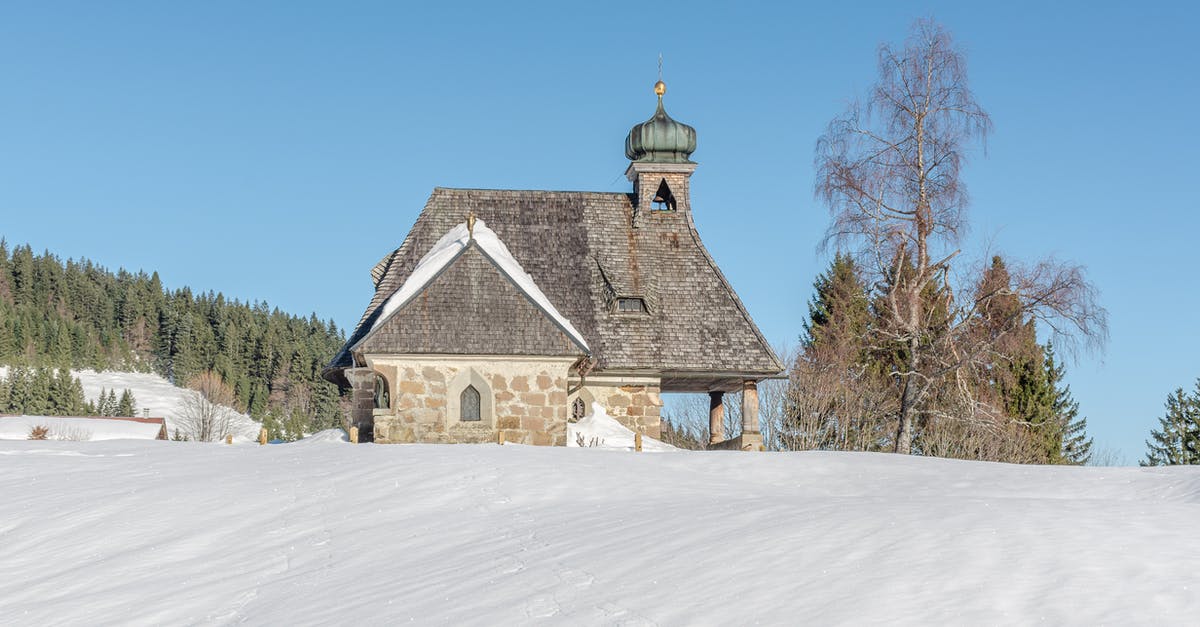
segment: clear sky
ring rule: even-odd
[[[66,257],[87,257],[112,268],[158,270],[167,286],[219,291],[353,326],[371,294],[369,267],[402,241],[433,186],[625,191],[623,141],[629,127],[653,114],[657,55],[664,54],[668,112],[699,130],[692,200],[701,236],[772,342],[795,343],[814,279],[828,261],[817,248],[829,216],[812,195],[814,142],[825,124],[874,79],[877,44],[902,40],[915,17],[933,16],[949,28],[968,52],[971,84],[996,125],[985,155],[979,154],[964,173],[973,199],[968,254],[996,251],[1030,260],[1048,253],[1086,265],[1112,318],[1108,351],[1073,363],[1068,377],[1098,445],[1134,463],[1169,391],[1200,378],[1198,210],[1200,55],[1194,41],[1200,18],[1194,3],[1015,2],[707,3],[452,3],[344,2],[40,2],[0,5],[0,236]]]

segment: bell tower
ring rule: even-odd
[[[635,199],[633,226],[637,228],[651,211],[682,212],[690,211],[689,179],[697,164],[689,159],[696,148],[696,132],[694,128],[673,119],[666,113],[663,102],[666,91],[665,83],[660,79],[653,88],[658,100],[656,112],[650,119],[633,127],[628,134],[625,145],[626,156],[631,161],[625,176],[633,183]]]

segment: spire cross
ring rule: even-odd
[[[658,57],[658,80],[662,82],[662,75],[663,55],[660,53]]]

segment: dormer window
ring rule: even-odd
[[[653,200],[653,211],[668,211],[672,212],[676,210],[676,200],[664,178],[662,180]]]
[[[620,297],[616,299],[616,306],[615,308],[617,313],[643,314],[647,312],[644,300],[638,297]]]

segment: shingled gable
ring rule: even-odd
[[[449,230],[422,259],[401,286],[382,305],[378,316],[366,334],[350,350],[370,354],[441,354],[583,356],[588,352],[587,343],[570,322],[558,311],[497,236],[483,221],[472,218],[472,227],[463,222]]]
[[[486,221],[564,316],[572,322],[591,349],[596,372],[633,373],[662,377],[664,391],[689,389],[688,380],[747,378],[775,377],[784,368],[699,240],[691,211],[645,211],[634,227],[635,196],[615,193],[448,189],[436,188],[401,246],[376,266],[379,277],[376,292],[350,339],[325,372],[327,378],[340,383],[342,369],[355,366],[354,348],[380,320],[383,305],[405,282],[426,252],[470,211]],[[644,314],[615,312],[615,298],[642,297],[648,309]]]

